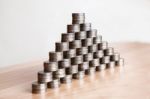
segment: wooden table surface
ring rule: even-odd
[[[81,80],[73,80],[72,84],[68,85],[65,84],[61,85],[61,87],[57,89],[48,89],[47,93],[43,94],[32,94],[31,91],[31,83],[36,80],[37,74],[38,71],[43,69],[43,60],[33,62],[24,64],[17,65],[5,68],[0,70],[0,99],[150,99],[150,44],[146,43],[133,42],[131,43],[120,43],[110,44],[110,46],[114,47],[116,51],[120,53],[121,55],[125,60],[125,66],[123,67],[116,67],[113,69],[108,69],[100,72],[96,72],[95,75],[90,76],[86,76],[85,79]]]

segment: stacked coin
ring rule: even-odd
[[[100,36],[93,37],[93,44],[103,43],[102,42],[102,36],[98,35]]]
[[[76,32],[75,35],[75,40],[76,40],[86,39],[86,32],[84,31],[79,31],[81,32]]]
[[[107,68],[111,68],[115,67],[115,62],[113,61],[111,62],[110,62],[106,64],[107,66]]]
[[[69,42],[69,48],[71,49],[80,48],[81,46],[81,40],[74,40],[76,41]]]
[[[83,57],[84,56],[81,55],[71,58],[71,64],[74,65],[81,64],[83,61]]]
[[[57,62],[53,62],[45,61],[44,64],[44,72],[48,72],[57,71],[58,67],[58,63]]]
[[[41,93],[45,93],[47,88],[47,85],[44,83],[33,82],[32,85],[32,93],[36,93],[34,94]]]
[[[96,29],[92,29],[92,30],[87,31],[87,38],[92,38],[97,36],[97,30]]]
[[[105,55],[104,54],[103,50],[99,50],[95,52],[94,51],[93,56],[95,58],[101,58]]]
[[[90,31],[91,29],[91,23],[82,23],[84,24],[80,24],[80,31]]]
[[[49,55],[49,60],[55,62],[55,61],[59,61],[63,59],[63,53],[61,52],[50,52]]]
[[[74,74],[78,73],[78,65],[72,65],[71,68],[72,74]]]
[[[71,83],[72,79],[72,75],[66,75],[65,77],[61,78],[60,77],[60,82],[63,83]]]
[[[103,42],[98,44],[98,50],[103,50],[108,48],[108,43],[103,41]]]
[[[96,66],[96,71],[100,71],[105,69],[106,68],[106,64],[100,64],[100,66]]]
[[[70,33],[79,32],[80,30],[80,25],[78,24],[74,24],[70,25],[67,25],[67,32]]]
[[[70,67],[71,63],[70,59],[64,59],[58,62],[59,69],[60,68],[65,68]]]
[[[75,40],[75,34],[73,33],[63,33],[61,37],[61,41],[64,42],[70,42]]]
[[[106,56],[109,55],[107,56],[112,55],[114,54],[114,49],[111,47],[108,48],[104,50],[104,55]]]
[[[98,57],[97,59],[94,59],[89,62],[89,66],[91,67],[95,67],[100,65],[100,61]]]
[[[89,69],[85,70],[85,74],[90,75],[95,73],[96,69],[96,67],[90,67]]]
[[[69,48],[69,43],[67,42],[56,42],[55,45],[56,48],[55,49],[56,52],[67,51]]]
[[[85,75],[85,71],[78,71],[78,73],[72,75],[73,79],[83,79]]]
[[[52,81],[52,73],[50,72],[39,71],[38,74],[38,82],[41,83],[46,83]]]
[[[110,56],[105,56],[101,58],[100,63],[105,64],[109,63],[110,61]]]
[[[119,66],[124,66],[124,59],[122,58],[120,58],[119,61],[116,61],[116,65]]]
[[[75,49],[71,49],[67,51],[64,51],[63,54],[63,58],[68,58],[66,59],[71,58],[76,56],[76,50]]]
[[[82,42],[82,46],[86,47],[92,45],[93,45],[93,38],[89,38],[81,40]]]
[[[89,62],[84,62],[78,65],[78,69],[79,71],[83,71],[89,69]]]
[[[85,13],[73,13],[72,16],[72,24],[81,24],[85,22]]]
[[[119,61],[120,57],[121,56],[117,53],[116,53],[112,55],[111,56],[111,61]]]
[[[88,46],[88,52],[90,53],[97,52],[97,44],[93,44],[92,46]]]
[[[83,61],[85,62],[93,60],[93,53],[90,53],[83,55]]]
[[[88,48],[86,47],[80,47],[82,48],[77,48],[76,51],[76,55],[81,55],[88,54]]]
[[[56,88],[60,87],[60,80],[59,79],[55,79],[52,81],[47,83],[47,87],[50,88]]]

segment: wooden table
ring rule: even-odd
[[[44,94],[32,94],[31,91],[31,83],[36,80],[37,74],[38,71],[43,69],[42,62],[43,64],[43,60],[33,62],[9,67],[0,70],[0,99],[54,99],[150,99],[150,44],[146,43],[143,43],[134,42],[130,43],[125,43],[111,44],[112,47],[115,47],[116,51],[120,53],[123,58],[125,58],[125,66],[123,67],[117,67],[113,69],[108,69],[100,72],[96,72],[96,74],[91,76],[86,76],[84,80],[75,80],[69,85],[64,84],[58,89],[48,89],[48,92]]]

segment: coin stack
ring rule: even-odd
[[[32,87],[32,93],[45,93],[48,87],[49,88],[56,88],[60,87],[60,85],[65,83],[67,84],[72,82],[72,79],[83,79],[85,75],[88,75],[93,74],[97,71],[100,71],[109,68],[113,68],[116,66],[123,66],[124,64],[124,59],[120,57],[120,54],[115,52],[113,47],[108,47],[108,42],[104,41],[102,41],[102,36],[98,34],[96,29],[92,29],[92,27],[91,23],[85,23],[85,14],[83,13],[73,13],[72,16],[72,24],[67,25],[67,33],[62,33],[61,37],[61,41],[55,43],[55,51],[53,51],[49,52],[49,60],[45,61],[43,64],[44,68],[43,71],[39,71],[38,73],[37,82],[33,82]]]

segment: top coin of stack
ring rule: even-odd
[[[85,23],[85,13],[73,13],[72,16],[72,24],[80,24]]]

